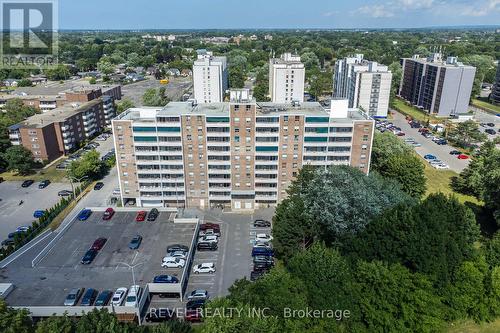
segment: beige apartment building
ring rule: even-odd
[[[324,168],[330,165],[351,165],[368,174],[374,126],[374,121],[358,109],[348,109],[347,100],[333,100],[331,108],[326,109],[316,102],[285,104],[255,102],[246,91],[231,91],[231,101],[224,103],[198,104],[194,101],[182,102],[172,102],[161,108],[131,108],[112,120],[121,195],[124,203],[134,202],[142,207],[163,206],[196,207],[225,207],[234,210],[250,210],[276,204],[286,196],[286,190],[303,165],[309,164],[319,168]]]

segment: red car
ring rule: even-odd
[[[397,133],[397,136],[405,136],[405,133],[404,132],[401,132]]]
[[[202,231],[210,229],[213,229],[215,231],[220,232],[220,225],[215,223],[203,223],[205,224],[201,224],[199,229]]]
[[[102,249],[105,244],[107,240],[106,238],[99,238],[95,240],[91,248],[98,251]]]
[[[184,319],[185,320],[189,322],[201,322],[202,320],[202,310],[201,308],[199,309],[188,309],[185,314]]]
[[[464,154],[460,154],[456,157],[459,159],[464,159],[462,160],[469,159],[469,156]]]
[[[110,220],[114,214],[116,212],[111,208],[107,208],[103,215],[102,219],[105,220]]]
[[[146,211],[140,211],[137,213],[136,220],[137,222],[141,222],[145,220],[146,216]]]

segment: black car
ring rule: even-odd
[[[148,213],[147,217],[147,221],[155,221],[159,215],[159,213],[158,209],[154,208]]]
[[[462,152],[455,150],[453,150],[448,154],[453,155],[460,155],[461,153]]]
[[[97,306],[107,306],[113,294],[113,292],[109,290],[103,290],[98,296],[96,300],[94,305]]]
[[[251,272],[250,276],[250,280],[253,281],[254,281],[263,276],[266,272],[266,270],[259,270],[255,271],[255,270]]]
[[[495,127],[495,124],[493,123],[487,123],[486,125],[490,127]]]
[[[24,188],[26,188],[30,186],[34,183],[34,180],[30,180],[32,179],[28,180],[25,180],[22,184],[21,186]]]
[[[167,253],[171,252],[180,251],[188,252],[189,250],[190,249],[186,246],[179,244],[174,244],[167,247]]]
[[[201,242],[197,244],[197,250],[200,251],[215,251],[219,248],[218,247],[217,243],[213,242]]]
[[[254,271],[260,271],[264,270],[266,271],[270,269],[273,265],[266,262],[254,262]]]
[[[151,308],[148,312],[145,317],[145,321],[148,322],[164,322],[170,320],[175,319],[176,315],[176,311],[172,309],[164,308]]]
[[[274,263],[273,257],[269,256],[261,255],[256,255],[258,256],[254,256],[253,259],[254,264],[259,263],[265,263],[271,266],[275,264]]]
[[[82,298],[81,302],[81,306],[91,306],[95,303],[94,302],[96,299],[98,292],[97,290],[90,288],[88,289],[87,289]]]
[[[40,182],[38,186],[39,189],[43,189],[47,187],[50,183],[50,181],[48,180],[44,180]]]
[[[104,184],[103,182],[97,182],[94,187],[94,190],[99,190],[103,188]]]
[[[94,249],[89,249],[85,254],[82,259],[81,262],[83,264],[89,264],[94,260],[98,253],[98,251]]]
[[[71,196],[73,194],[72,191],[66,190],[62,190],[58,192],[58,196],[64,197],[65,196]]]
[[[6,239],[0,243],[2,244],[0,245],[5,246],[14,245],[15,243],[14,239],[12,238],[8,238]]]
[[[205,300],[203,299],[199,299],[195,300],[192,300],[187,302],[186,307],[187,310],[194,310],[203,307],[205,303]]]
[[[486,129],[485,132],[491,135],[495,135],[496,133],[497,132],[493,129]]]
[[[258,219],[254,221],[254,227],[271,227],[271,222],[266,220]]]

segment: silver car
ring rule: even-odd
[[[72,289],[65,299],[64,304],[66,306],[75,306],[78,302],[80,298],[84,291],[84,288],[74,288],[76,289]]]

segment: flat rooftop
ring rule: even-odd
[[[96,99],[85,103],[73,103],[67,104],[61,107],[39,114],[33,116],[20,123],[19,123],[22,127],[41,128],[49,124],[56,122],[64,122],[68,118],[100,103],[101,101],[100,99]]]
[[[101,89],[103,93],[108,90],[115,88],[120,85],[91,85],[88,83],[81,81],[67,81],[62,84],[57,83],[56,85],[46,85],[42,84],[31,87],[19,87],[14,90],[10,95],[38,96],[42,96],[51,95],[55,96],[57,95],[64,96],[65,93],[70,92],[74,92],[89,91],[94,90]]]
[[[219,103],[197,104],[194,107],[191,102],[171,102],[162,108],[153,107],[132,108],[119,115],[115,120],[127,120],[144,121],[153,120],[159,116],[199,115],[212,116],[216,116],[228,117],[231,103],[227,102]],[[317,102],[303,102],[296,106],[289,104],[284,104],[268,102],[257,102],[257,116],[303,115],[308,116],[318,116],[322,117],[329,116],[330,112]],[[349,109],[347,118],[339,118],[347,121],[358,120],[365,120],[369,118],[363,112],[358,109]]]

